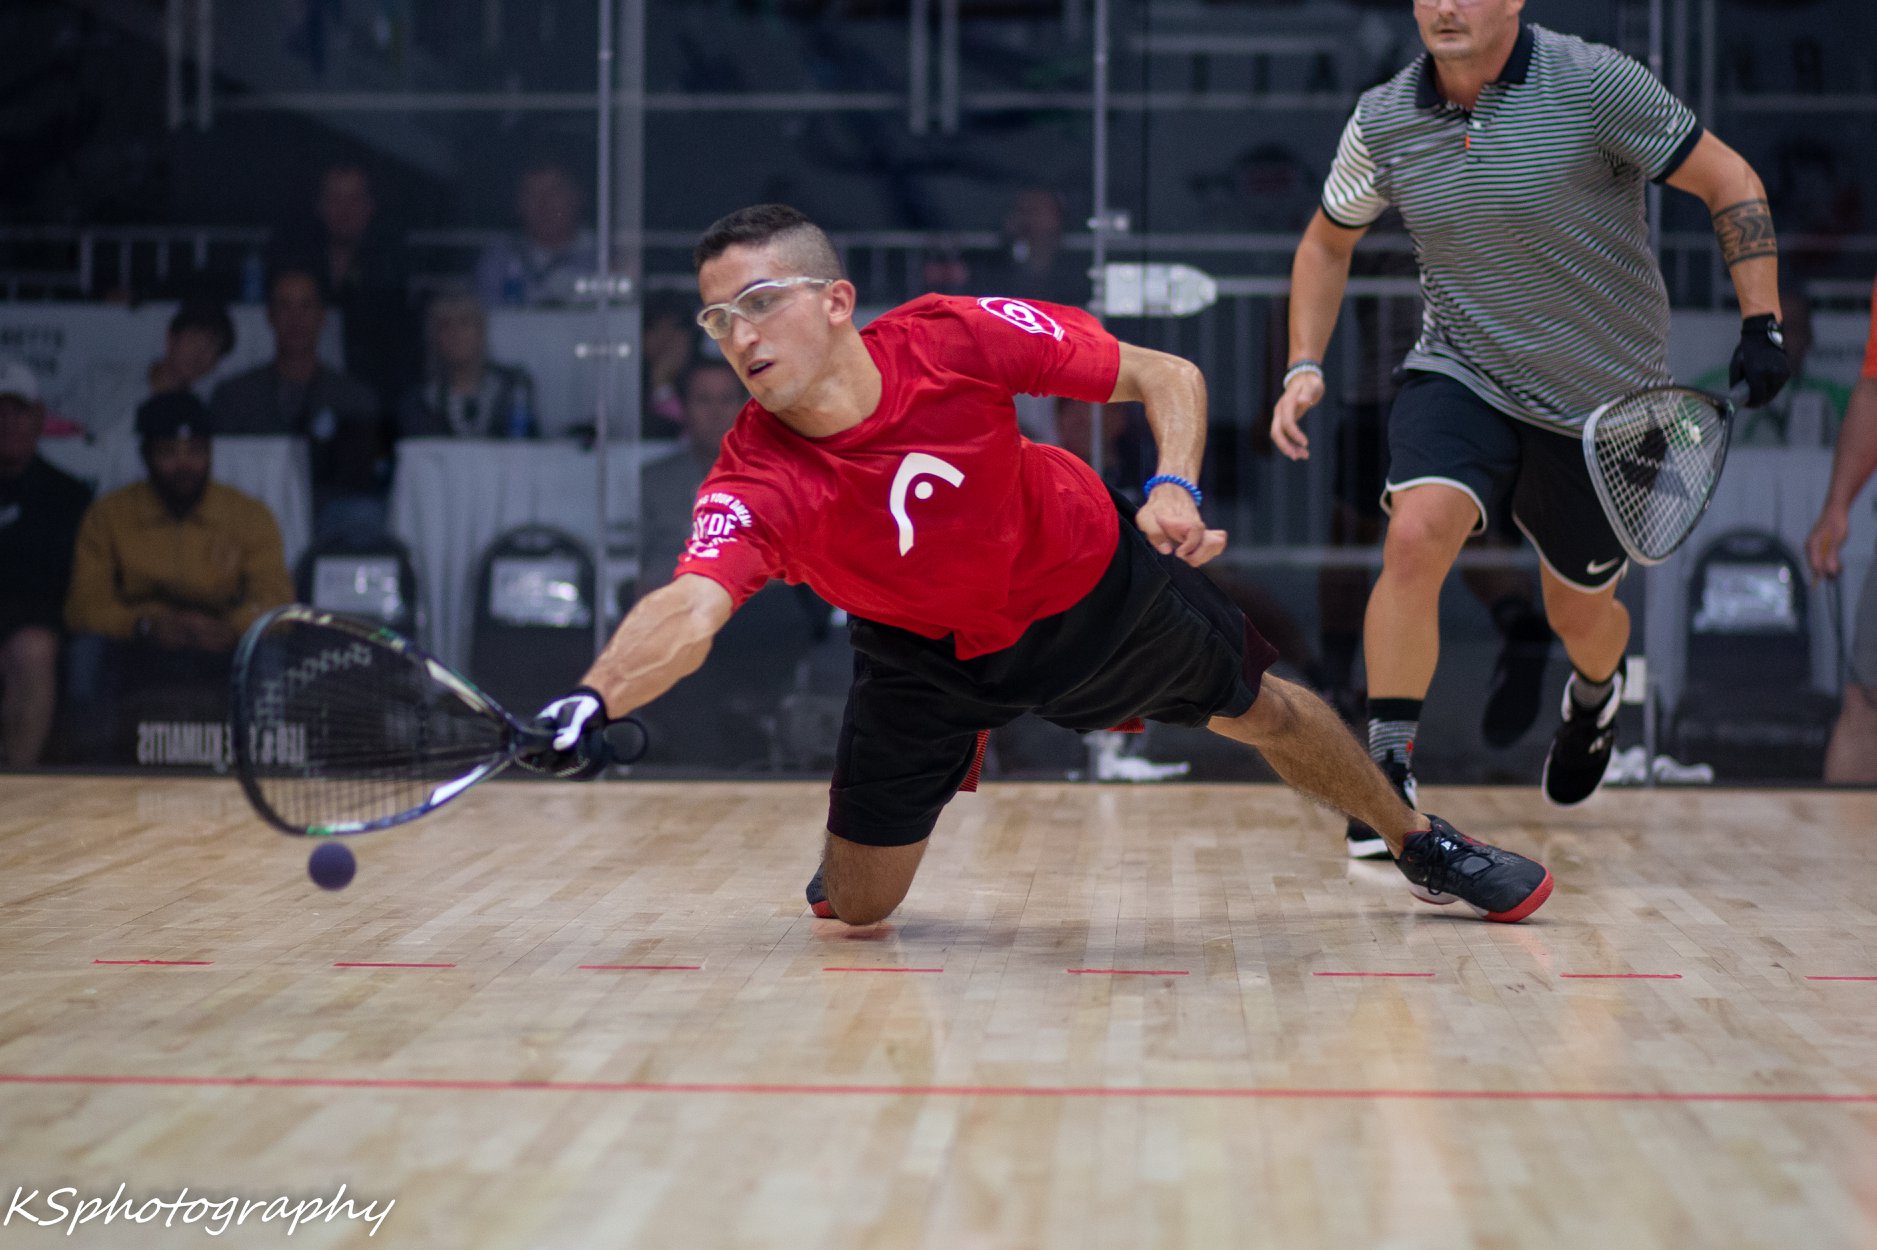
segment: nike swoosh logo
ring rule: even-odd
[[[1597,562],[1587,565],[1586,573],[1593,576],[1609,570],[1615,567],[1621,562],[1620,557],[1602,562]]]

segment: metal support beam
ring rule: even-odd
[[[175,131],[181,129],[184,122],[184,107],[183,92],[185,23],[183,7],[187,0],[167,0],[165,16],[165,112],[168,129]]]
[[[197,0],[196,49],[196,124],[199,131],[207,132],[213,122],[213,50],[214,0]]]
[[[914,135],[926,135],[930,127],[930,0],[911,0],[908,34],[909,57],[908,78],[908,128]]]
[[[961,108],[961,0],[940,0],[939,65],[939,112],[941,130],[947,134],[955,134],[959,131]]]

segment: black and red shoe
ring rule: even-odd
[[[1549,871],[1535,861],[1469,838],[1438,817],[1429,815],[1430,829],[1408,835],[1397,863],[1417,898],[1435,905],[1466,904],[1475,914],[1488,921],[1513,924],[1533,914],[1548,898],[1555,884]]]
[[[831,905],[828,901],[823,881],[823,870],[818,867],[816,872],[806,887],[805,893],[811,912],[818,918],[832,919],[837,918]]]

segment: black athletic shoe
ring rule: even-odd
[[[1481,730],[1484,741],[1500,749],[1516,743],[1531,727],[1540,711],[1544,675],[1554,636],[1543,615],[1528,611],[1514,618],[1506,627],[1504,642],[1496,662],[1482,716]]]
[[[805,888],[806,899],[813,914],[820,918],[837,918],[834,911],[828,901],[824,885],[822,868],[818,867],[816,872]]]
[[[1431,829],[1408,835],[1397,863],[1417,898],[1437,906],[1461,902],[1485,920],[1511,924],[1529,916],[1545,902],[1554,887],[1550,872],[1534,860],[1471,839],[1437,817],[1430,815]]]
[[[1381,835],[1364,823],[1350,818],[1346,830],[1346,847],[1349,858],[1368,860],[1386,860],[1393,857]],[[1404,760],[1392,759],[1382,768],[1396,790],[1411,809],[1417,807],[1417,785],[1410,768]]]
[[[1601,786],[1611,758],[1616,737],[1616,717],[1623,691],[1620,669],[1605,702],[1595,709],[1579,708],[1571,693],[1577,679],[1575,672],[1567,682],[1563,699],[1563,722],[1557,730],[1545,762],[1541,787],[1550,803],[1560,806],[1573,806],[1586,800]]]

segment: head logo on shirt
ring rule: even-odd
[[[934,484],[927,478],[938,477],[956,489],[964,482],[964,473],[942,459],[926,453],[915,452],[907,455],[898,467],[890,492],[889,507],[898,528],[898,552],[904,557],[915,543],[914,527],[906,509],[908,491],[918,500],[929,500],[935,492]]]
[[[695,559],[714,559],[719,557],[719,547],[733,539],[736,531],[751,524],[751,513],[741,500],[727,493],[714,492],[700,498],[695,509],[692,536],[686,547],[686,556]]]
[[[1036,334],[1047,334],[1060,341],[1064,338],[1064,330],[1054,319],[1028,303],[1018,300],[999,297],[987,297],[977,300],[981,308],[1029,333]]]

